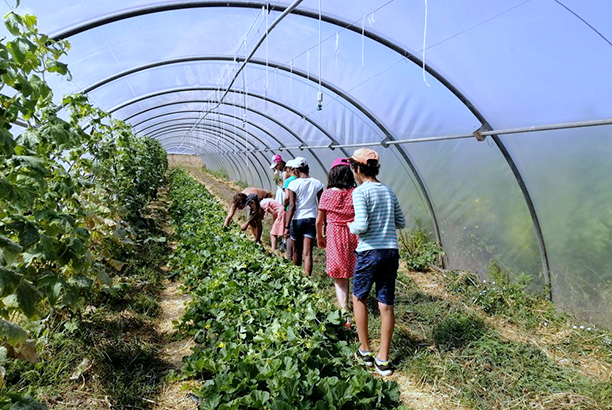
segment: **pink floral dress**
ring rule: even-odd
[[[260,201],[261,208],[266,212],[271,214],[276,218],[271,229],[270,234],[276,236],[282,236],[284,233],[284,226],[283,222],[285,213],[281,204],[275,200],[271,199],[264,199]]]
[[[354,221],[354,213],[352,197],[353,188],[345,190],[335,189],[327,189],[322,193],[319,204],[319,210],[326,210],[326,254],[327,274],[332,278],[348,278],[353,277],[355,261],[355,252],[358,242],[358,237],[350,233],[347,223]]]

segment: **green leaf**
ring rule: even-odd
[[[12,323],[2,319],[0,319],[0,338],[6,340],[9,345],[13,346],[17,346],[23,344],[27,339],[28,334],[25,330],[18,326]]]
[[[20,26],[21,26],[23,22],[21,16],[13,12],[9,12],[5,18],[5,25],[9,31],[9,32],[15,36],[18,36],[20,33]]]
[[[26,282],[22,281],[17,287],[15,292],[19,306],[25,315],[29,318],[33,317],[36,313],[36,304],[39,298],[38,293],[34,287],[30,284]]]
[[[66,75],[68,72],[68,65],[55,60],[49,59],[45,62],[46,67],[49,72],[56,72],[62,75]]]
[[[21,252],[21,247],[17,244],[8,238],[4,236],[0,235],[0,250],[4,250],[9,253],[13,254],[17,254]]]
[[[21,397],[20,400],[13,404],[8,410],[48,410],[44,404],[38,402],[30,397]]]
[[[56,305],[61,295],[62,290],[64,283],[63,279],[53,274],[50,274],[45,276],[39,280],[38,285],[39,289],[41,289],[51,305]]]
[[[9,158],[13,155],[16,144],[10,131],[3,127],[0,127],[0,154]]]
[[[17,137],[17,142],[22,145],[28,148],[33,149],[41,142],[40,135],[37,130],[33,128],[29,128]]]
[[[13,293],[14,290],[21,280],[21,276],[12,270],[0,267],[0,297],[3,297]]]
[[[28,28],[34,28],[37,24],[37,17],[33,15],[27,14],[26,14],[24,20],[25,18],[25,23]],[[19,3],[19,1],[18,0],[17,3],[17,7]]]
[[[107,273],[102,270],[101,270],[97,273],[97,277],[100,283],[109,287],[113,285],[113,281],[112,280],[108,275]]]

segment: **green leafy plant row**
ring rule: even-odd
[[[180,271],[181,278],[194,298],[182,321],[181,327],[194,337],[197,344],[192,355],[185,359],[184,375],[203,379],[203,388],[198,394],[201,398],[200,409],[389,409],[398,407],[399,392],[396,383],[375,378],[353,362],[354,344],[348,331],[343,328],[339,312],[310,280],[302,276],[301,271],[284,260],[266,254],[263,248],[255,244],[236,228],[223,228],[224,211],[206,189],[183,171],[173,171],[170,191],[171,207],[178,243],[173,259],[174,269]]]
[[[166,153],[157,141],[135,136],[128,125],[111,119],[107,114],[91,105],[84,95],[64,96],[61,107],[53,102],[53,93],[45,79],[49,75],[69,76],[68,66],[59,60],[70,48],[66,41],[56,42],[38,31],[35,17],[8,13],[5,24],[12,38],[0,42],[0,359],[6,352],[4,345],[9,345],[17,351],[21,349],[29,336],[26,330],[28,322],[59,311],[76,311],[79,300],[91,294],[95,284],[111,285],[109,270],[121,270],[125,264],[121,259],[121,250],[132,244],[135,238],[134,226],[140,222],[143,209],[164,182],[167,165]],[[10,397],[6,403],[14,403],[16,399]]]

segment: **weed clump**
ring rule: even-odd
[[[407,232],[400,232],[398,239],[399,239],[400,254],[409,269],[417,271],[424,271],[428,269],[430,265],[436,264],[439,258],[445,254],[442,248],[438,243],[432,241],[428,238],[427,234],[423,228],[419,219],[415,219],[416,226]]]
[[[465,315],[455,314],[446,318],[439,324],[433,328],[432,335],[432,339],[440,349],[449,350],[460,348],[466,346],[472,342],[480,339],[486,332],[486,328],[483,319],[473,314]]]

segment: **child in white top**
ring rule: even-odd
[[[304,264],[304,272],[307,277],[312,273],[312,251],[316,238],[316,221],[318,201],[324,189],[324,185],[316,179],[309,176],[309,169],[306,158],[298,157],[290,161],[291,167],[297,169],[299,173],[299,177],[295,180],[291,181],[287,188],[289,200],[289,208],[286,216],[285,237],[290,237],[294,242],[293,263],[298,266]]]

